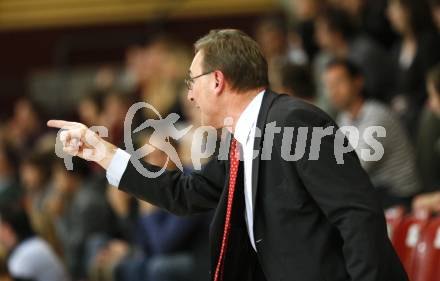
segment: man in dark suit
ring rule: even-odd
[[[352,151],[344,154],[342,163],[336,159],[337,137],[335,123],[324,113],[314,106],[285,95],[278,95],[268,90],[267,64],[257,44],[248,36],[238,30],[214,30],[195,43],[195,56],[190,68],[190,77],[187,81],[189,99],[200,108],[203,124],[221,128],[226,117],[232,117],[233,123],[228,128],[232,134],[230,160],[215,157],[200,170],[187,175],[177,171],[166,171],[156,178],[143,177],[130,159],[130,155],[98,137],[85,138],[90,131],[82,124],[57,120],[50,120],[48,126],[66,129],[61,135],[65,152],[98,162],[105,170],[110,183],[133,195],[177,214],[190,214],[216,209],[210,231],[212,271],[212,280],[230,280],[363,281],[397,281],[408,280],[388,238],[383,212],[368,177],[361,167],[356,154]],[[298,139],[305,139],[303,155],[297,155]],[[142,163],[149,171],[157,171],[161,168],[148,163]],[[313,140],[315,134],[316,127],[328,132]],[[106,155],[97,159],[99,145]],[[306,138],[300,136],[301,132],[307,132]],[[243,161],[236,160],[240,153]]]

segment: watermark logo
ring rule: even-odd
[[[176,150],[169,141],[169,137],[179,141],[193,127],[191,125],[179,131],[176,127],[176,123],[180,117],[178,114],[174,113],[169,114],[166,118],[162,118],[161,114],[151,105],[145,102],[137,102],[130,107],[124,121],[124,141],[127,152],[131,154],[132,156],[130,160],[139,173],[150,178],[155,178],[161,175],[165,170],[170,160],[175,164],[177,168],[183,171],[183,166]],[[152,110],[156,114],[159,119],[149,119],[145,121],[132,132],[137,133],[149,127],[153,129],[150,139],[154,144],[155,148],[150,145],[152,144],[147,144],[136,150],[134,149],[131,130],[132,126],[132,122],[136,113],[142,108],[147,108]],[[166,153],[167,157],[165,165],[158,171],[150,171],[146,169],[140,160],[151,152],[156,148]]]
[[[218,129],[210,126],[201,126],[194,129],[192,124],[180,129],[177,125],[180,117],[177,113],[172,113],[163,118],[157,109],[145,102],[137,102],[130,107],[124,121],[124,143],[127,151],[131,156],[130,160],[139,173],[146,177],[155,178],[161,175],[165,171],[169,161],[173,162],[178,169],[183,171],[183,165],[175,147],[170,143],[170,139],[180,140],[192,130],[191,154],[192,168],[199,171],[202,167],[202,160],[213,156],[216,151],[218,160],[228,160],[232,127],[234,122],[233,118],[225,118],[219,141]],[[244,148],[245,157],[254,159],[260,156],[261,161],[271,160],[274,152],[281,154],[276,156],[280,161],[298,161],[304,159],[318,162],[323,145],[326,153],[325,157],[332,157],[337,164],[344,165],[344,155],[355,152],[364,161],[380,161],[384,154],[384,147],[378,139],[386,137],[386,129],[381,126],[371,126],[360,130],[353,126],[346,126],[339,128],[332,125],[324,127],[300,127],[278,126],[275,121],[266,124],[262,132],[257,125],[245,132],[246,140],[239,144]],[[105,157],[105,147],[99,138],[108,136],[108,129],[102,126],[96,126],[88,128],[79,123],[69,122],[73,128],[64,128],[59,131],[55,148],[56,155],[63,158],[67,169],[72,170],[73,166],[71,156],[77,155],[92,161],[99,161]],[[142,163],[141,159],[157,149],[165,153],[167,158],[163,167],[150,171]],[[132,127],[135,114],[142,109],[149,109],[156,115],[158,119],[148,119],[132,131]],[[136,150],[133,144],[133,135],[147,129],[151,131],[149,142]],[[261,149],[253,149],[253,143],[260,138],[261,142]],[[80,150],[81,145],[86,142],[87,146]],[[69,132],[69,140],[67,140],[67,132]],[[239,155],[242,161],[244,155]]]

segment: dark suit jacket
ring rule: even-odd
[[[308,160],[308,149],[303,158],[297,161],[285,161],[280,155],[283,132],[274,135],[272,160],[263,160],[258,157],[254,160],[252,175],[254,211],[254,236],[256,243],[258,261],[267,280],[324,281],[402,281],[409,280],[388,238],[383,212],[367,175],[363,170],[355,153],[345,154],[343,165],[337,164],[334,155],[334,135],[322,138],[319,160]],[[211,253],[211,272],[215,271],[221,243],[226,209],[229,163],[214,158],[201,170],[186,176],[179,171],[169,171],[154,179],[143,177],[130,162],[121,179],[120,188],[125,191],[177,214],[190,214],[215,209],[215,214],[210,229]],[[296,99],[266,91],[262,103],[257,123],[264,137],[265,124],[275,121],[278,127],[296,127],[309,127],[308,148],[310,145],[311,127],[337,126],[328,116],[316,107]],[[243,181],[238,182],[237,202],[234,206],[231,231],[226,259],[224,280],[256,280],[252,275],[252,257],[255,253],[250,246],[244,219],[244,206],[242,192]],[[254,148],[261,150],[264,138],[256,138]],[[158,170],[155,166],[145,163],[148,170]],[[294,135],[292,145],[292,155],[296,144]],[[243,171],[239,170],[238,179],[243,178]]]

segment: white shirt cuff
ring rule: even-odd
[[[110,164],[106,172],[106,177],[109,183],[113,186],[118,187],[123,174],[125,171],[131,156],[130,154],[123,150],[118,148],[110,163]]]

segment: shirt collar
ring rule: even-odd
[[[256,124],[258,117],[263,97],[265,90],[263,90],[256,95],[241,114],[236,124],[235,128],[234,137],[241,145],[245,145],[248,137],[252,129]]]

